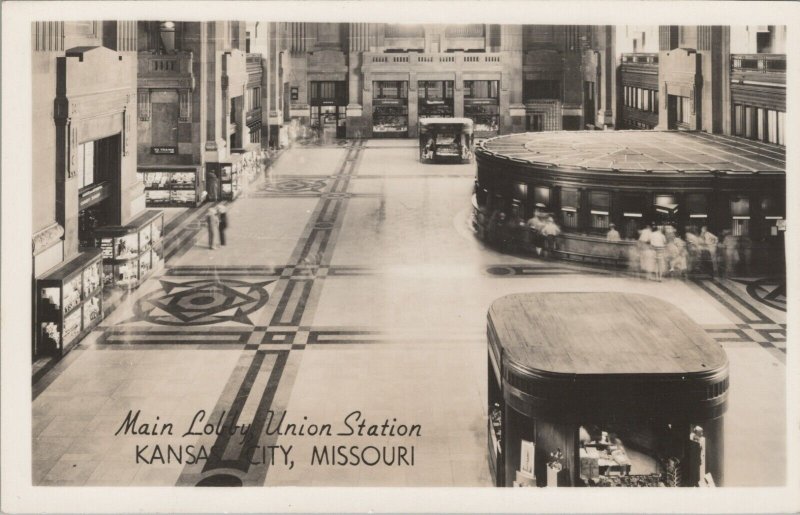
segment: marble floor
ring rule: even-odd
[[[486,311],[493,300],[506,294],[529,291],[624,291],[652,295],[680,307],[726,349],[730,362],[730,401],[725,423],[725,486],[783,485],[786,479],[785,402],[786,313],[777,306],[759,302],[746,281],[712,280],[650,282],[598,269],[505,255],[484,247],[469,231],[470,199],[475,165],[420,165],[414,140],[374,140],[288,149],[263,181],[251,186],[248,194],[229,205],[228,245],[210,251],[203,227],[195,223],[196,236],[169,260],[164,269],[135,291],[65,358],[33,386],[33,480],[35,485],[201,485],[491,486],[486,450]],[[380,457],[393,465],[335,466],[340,446],[359,446],[358,457],[368,463]]]

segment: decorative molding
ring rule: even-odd
[[[130,132],[135,129],[131,119],[132,117],[130,109],[126,108],[123,112],[123,141],[122,150],[123,156],[127,156],[130,151],[130,143],[131,139]]]
[[[67,178],[72,178],[77,175],[78,157],[78,152],[77,152],[79,143],[78,132],[78,124],[70,119],[67,125],[68,135],[68,155]]]
[[[179,89],[178,93],[179,95],[179,122],[191,122],[191,97],[189,89]]]
[[[138,117],[140,121],[149,121],[151,116],[150,89],[140,88],[138,91]]]
[[[54,222],[54,223],[41,231],[34,234],[32,240],[32,250],[34,256],[43,252],[58,243],[58,241],[64,236],[64,228],[59,224]]]

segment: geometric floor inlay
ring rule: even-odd
[[[265,287],[275,281],[246,282],[240,280],[212,278],[179,282],[160,280],[162,289],[140,299],[133,308],[137,318],[157,324],[182,326],[189,325],[205,325],[231,321],[254,325],[247,315],[263,307],[269,299],[269,295]]]
[[[736,281],[746,285],[748,294],[754,299],[780,311],[786,311],[786,277],[774,278],[764,278],[753,281]]]

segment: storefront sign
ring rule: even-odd
[[[320,103],[323,105],[336,105],[336,101],[334,100],[324,100]]]
[[[177,147],[171,146],[155,146],[151,148],[151,153],[158,155],[172,155],[177,154]]]
[[[98,203],[110,196],[110,183],[106,182],[103,182],[85,189],[79,193],[79,209],[82,210]]]
[[[379,106],[382,105],[393,105],[397,106],[401,105],[405,105],[405,99],[373,99],[373,105]]]
[[[466,99],[465,97],[464,102],[465,105],[494,105],[498,104],[497,99],[486,98],[488,99]]]
[[[444,105],[446,101],[442,100],[424,100],[424,104],[429,105]]]

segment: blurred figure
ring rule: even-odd
[[[545,225],[541,231],[545,238],[545,251],[548,258],[552,258],[555,248],[555,239],[560,233],[560,229],[554,221],[553,216],[548,216]]]
[[[695,226],[687,227],[685,236],[687,247],[687,268],[689,272],[694,272],[700,266],[703,243],[699,236],[697,235]]]
[[[673,238],[673,240],[670,245],[672,246],[672,252],[670,262],[670,273],[680,277],[685,278],[687,274],[688,265],[687,246],[685,241],[683,240],[676,234]]]
[[[724,263],[724,273],[726,276],[730,276],[736,273],[737,267],[740,261],[739,248],[739,242],[737,237],[733,235],[730,230],[724,230],[722,234],[723,239],[721,245],[723,249]]]
[[[528,220],[527,224],[531,235],[531,239],[537,255],[540,256],[542,253],[545,238],[542,232],[546,224],[546,219],[547,215],[544,209],[544,204],[537,203],[534,212],[534,216]]]
[[[651,226],[650,244],[654,252],[654,260],[653,275],[655,280],[660,282],[662,279],[662,275],[665,268],[665,256],[666,238],[657,225],[654,222]]]
[[[219,235],[220,244],[225,247],[226,243],[226,239],[225,232],[228,226],[228,220],[227,211],[224,204],[220,204],[217,208]]]
[[[653,273],[655,258],[654,252],[650,244],[650,240],[652,235],[652,231],[650,227],[646,225],[639,233],[639,237],[637,243],[637,248],[639,259],[639,271],[648,277]]]
[[[615,224],[611,223],[609,226],[609,230],[606,235],[606,240],[612,242],[616,242],[621,241],[621,237],[619,232],[617,230]]]
[[[712,276],[718,276],[717,245],[718,247],[719,240],[715,235],[708,230],[707,226],[703,226],[701,229],[700,238],[704,247],[705,252],[707,252],[712,266]]]
[[[216,249],[216,234],[218,230],[219,223],[219,219],[217,215],[216,207],[211,207],[208,211],[206,217],[206,221],[208,232],[208,241],[209,249]]]

